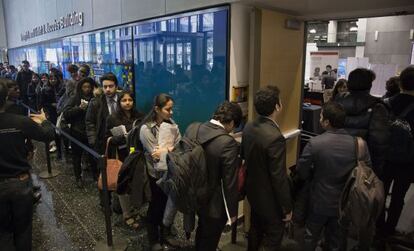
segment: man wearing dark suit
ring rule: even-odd
[[[99,95],[92,99],[89,104],[87,110],[86,117],[85,115],[86,131],[87,135],[89,144],[94,147],[94,148],[98,153],[103,154],[105,149],[106,139],[105,140],[106,126],[106,120],[109,115],[116,112],[117,106],[118,96],[116,92],[118,83],[116,76],[112,73],[106,73],[100,78],[100,82],[103,89],[103,95]]]
[[[216,110],[211,120],[201,125],[199,129],[197,138],[202,145],[205,153],[208,173],[208,188],[211,193],[209,199],[202,205],[201,209],[198,213],[199,218],[195,241],[197,251],[212,251],[216,250],[218,244],[223,230],[228,219],[230,217],[232,222],[236,221],[238,202],[237,171],[240,164],[239,153],[239,145],[229,133],[240,124],[242,117],[242,112],[239,105],[225,101]],[[191,127],[196,125],[192,124],[187,130],[187,132],[194,131]]]
[[[323,105],[320,122],[323,128],[327,132],[312,138],[305,148],[297,164],[297,173],[300,178],[304,180],[311,180],[311,188],[309,201],[310,205],[309,211],[306,223],[305,240],[305,245],[304,250],[309,251],[313,251],[317,246],[323,229],[325,229],[325,244],[326,250],[346,250],[346,235],[343,229],[338,224],[340,198],[346,182],[357,161],[356,150],[356,139],[345,131],[344,127],[346,115],[345,109],[338,103],[329,102]],[[365,145],[362,155],[362,159],[367,165],[371,166],[368,149]],[[367,250],[370,248],[364,249],[360,247],[358,250]]]
[[[276,121],[276,119],[282,108],[279,96],[280,92],[278,88],[274,86],[269,86],[258,91],[255,96],[254,104],[259,117],[252,122],[248,123],[243,131],[242,142],[242,156],[245,160],[247,168],[246,187],[247,197],[251,206],[251,225],[249,233],[248,246],[248,251],[261,250],[278,250],[283,236],[284,228],[284,223],[291,220],[292,212],[292,204],[291,195],[286,168],[286,148],[285,139],[282,134]]]

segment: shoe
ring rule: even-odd
[[[36,192],[41,190],[41,186],[35,185],[31,186],[33,187],[33,191]]]
[[[35,204],[39,202],[42,196],[40,192],[36,192],[34,193],[33,194],[33,204]]]
[[[181,246],[179,240],[171,234],[171,226],[167,227],[168,226],[162,226],[161,229],[161,244],[167,248],[170,248],[167,250],[171,250],[171,248],[176,248]]]
[[[53,145],[49,150],[50,153],[52,153],[56,152],[57,148],[56,145]]]

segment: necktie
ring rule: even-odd
[[[110,114],[111,114],[115,113],[116,109],[116,103],[113,97],[112,99],[111,97],[110,102]]]

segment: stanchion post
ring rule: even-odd
[[[103,155],[99,160],[102,179],[102,185],[104,202],[105,212],[105,218],[107,237],[107,244],[110,248],[113,244],[112,233],[112,228],[110,214],[109,196],[107,184],[107,160],[106,156]]]

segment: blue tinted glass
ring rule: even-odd
[[[166,93],[172,96],[175,101],[173,117],[182,131],[193,121],[208,121],[218,104],[225,100],[226,94],[227,41],[228,37],[227,26],[227,9],[224,10],[190,13],[165,20],[149,22],[137,25],[137,32],[134,43],[135,53],[135,90],[138,109],[147,112],[151,109],[153,98],[160,93]],[[160,27],[158,32],[148,32],[148,27]],[[199,30],[199,22],[202,22],[202,30]],[[163,30],[166,24],[167,31]]]

